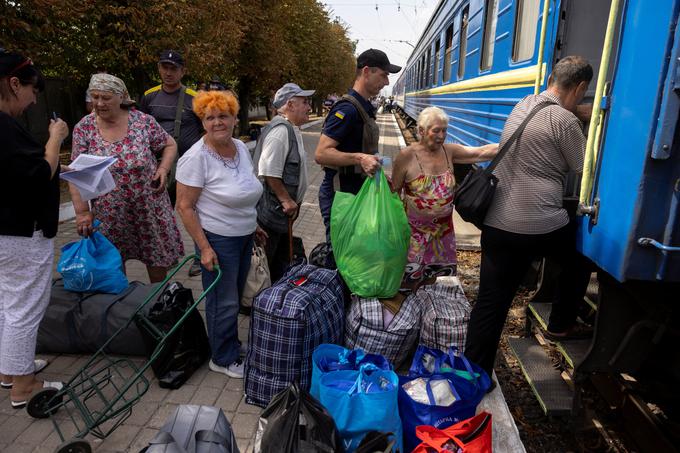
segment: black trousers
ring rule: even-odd
[[[265,247],[265,251],[269,267],[271,280],[272,284],[281,278],[290,264],[290,254],[289,250],[290,246],[288,233],[279,233],[265,226],[260,226],[264,229],[268,236]]]
[[[496,354],[506,317],[516,292],[531,264],[536,258],[547,257],[560,265],[557,300],[553,304],[548,329],[553,332],[564,332],[573,325],[576,319],[578,305],[583,299],[588,284],[591,268],[589,262],[575,249],[575,224],[570,224],[555,231],[545,234],[529,235],[512,233],[487,226],[483,229],[481,239],[482,252],[480,274],[480,282],[478,298],[472,310],[468,328],[465,353],[468,358],[482,367],[490,374],[493,368]]]

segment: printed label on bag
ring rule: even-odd
[[[93,273],[88,271],[86,268],[86,260],[81,257],[73,257],[60,271],[68,290],[85,291],[91,288],[94,280]]]
[[[302,277],[300,278],[291,282],[294,284],[294,285],[299,287],[300,286],[307,282],[307,277]]]

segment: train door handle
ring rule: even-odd
[[[643,237],[638,239],[637,243],[641,246],[652,246],[663,251],[670,252],[680,252],[680,247],[676,247],[665,245],[653,239]]]

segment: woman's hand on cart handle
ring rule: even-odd
[[[212,248],[208,247],[209,248],[203,249],[200,251],[201,257],[201,262],[202,266],[206,268],[208,271],[212,272],[215,266],[219,265],[218,257]]]
[[[76,213],[76,222],[78,234],[81,236],[88,237],[94,232],[93,221],[94,223],[94,214],[90,211],[85,211],[80,213]]]

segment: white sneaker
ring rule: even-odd
[[[222,373],[232,378],[241,379],[244,377],[244,365],[242,360],[238,358],[238,360],[234,362],[226,367],[219,366],[215,364],[211,359],[209,365],[209,369],[215,372]]]

